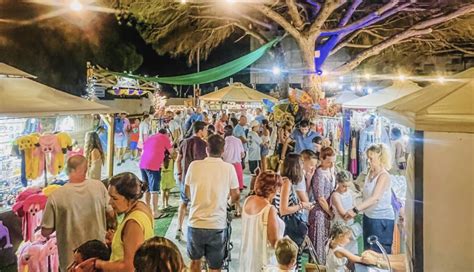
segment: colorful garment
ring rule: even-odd
[[[309,228],[308,235],[311,240],[316,251],[316,253],[319,263],[324,264],[326,260],[325,246],[329,238],[330,218],[328,214],[322,209],[320,205],[317,204],[309,213]],[[329,201],[330,196],[334,188],[333,183],[335,177],[331,169],[326,169],[318,168],[313,178],[311,186],[311,191],[315,200],[322,196]]]
[[[161,189],[163,190],[172,189],[175,187],[176,183],[174,177],[174,161],[172,158],[169,162],[168,167],[165,167],[164,163],[161,169],[161,179],[162,177],[161,184]]]

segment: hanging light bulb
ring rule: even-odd
[[[442,84],[445,82],[445,78],[441,76],[437,78],[437,81]]]
[[[272,73],[275,75],[279,75],[281,72],[280,68],[278,66],[274,66],[272,69]]]
[[[373,93],[373,89],[372,88],[368,88],[367,91],[368,94],[372,94]]]
[[[69,6],[71,10],[72,10],[76,12],[78,12],[82,10],[83,9],[83,5],[77,0],[73,0]]]
[[[400,74],[398,78],[399,78],[400,81],[405,81],[406,80],[406,76],[402,74]]]

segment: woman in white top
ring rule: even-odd
[[[137,147],[140,149],[143,149],[143,145],[144,143],[148,138],[150,134],[150,119],[148,114],[145,114],[144,113],[142,122],[140,122],[139,129],[139,138]]]
[[[336,189],[332,194],[330,200],[330,208],[333,215],[331,222],[331,228],[336,224],[342,224],[350,227],[350,226],[354,224],[354,219],[345,220],[344,217],[347,211],[351,209],[354,205],[352,193],[350,189],[349,189],[353,180],[352,174],[349,171],[343,170],[338,172],[336,176],[337,185]],[[350,242],[345,248],[354,254],[358,253],[357,237],[353,236]]]
[[[379,241],[382,245],[388,254],[390,254],[393,241],[394,222],[395,216],[391,201],[392,194],[390,177],[387,171],[391,168],[391,158],[389,149],[383,144],[374,144],[369,147],[366,152],[369,166],[369,171],[366,178],[363,191],[363,202],[355,206],[346,213],[345,220],[353,218],[358,212],[364,212],[363,225],[364,247],[379,252],[378,246],[371,248],[367,242],[367,238],[373,235],[377,236]]]
[[[251,174],[255,174],[255,170],[261,166],[261,144],[263,143],[262,139],[258,133],[258,130],[259,132],[261,124],[257,121],[255,120],[251,122],[250,126],[251,130],[248,133],[247,137],[248,155],[249,170]]]
[[[87,160],[88,164],[87,178],[90,179],[101,180],[101,171],[105,158],[101,143],[98,134],[95,132],[87,132],[85,139],[85,156]]]
[[[272,171],[265,171],[258,175],[255,184],[255,195],[248,197],[245,201],[242,211],[242,242],[240,254],[240,264],[239,271],[243,272],[252,271],[261,271],[264,266],[276,264],[274,249],[276,241],[283,237],[285,224],[278,216],[277,210],[271,203],[276,194],[280,189],[282,185],[282,177]]]

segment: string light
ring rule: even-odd
[[[405,81],[406,80],[406,76],[402,74],[400,74],[398,78],[399,78],[400,81]]]
[[[78,12],[82,10],[83,9],[83,5],[77,0],[73,0],[75,1],[71,2],[70,6],[69,6],[71,10]]]
[[[361,85],[357,85],[356,88],[357,91],[361,91],[362,90],[362,86]]]
[[[445,82],[445,78],[443,77],[439,77],[438,76],[437,81],[442,84]]]
[[[280,68],[278,66],[274,66],[272,69],[272,73],[275,75],[279,75],[281,72]]]
[[[371,76],[370,74],[364,74],[364,76],[363,76],[366,80],[370,80]]]
[[[373,89],[372,88],[368,88],[367,91],[368,94],[372,94],[373,93]]]
[[[186,0],[180,0],[181,5],[182,4],[186,4]]]

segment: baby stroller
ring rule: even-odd
[[[307,250],[309,252],[310,258],[315,263],[307,263],[305,267],[305,271],[316,272],[322,272],[326,271],[326,267],[322,264],[320,264],[320,262],[317,257],[315,248],[314,248],[313,244],[308,236],[306,235],[302,248],[303,251]]]
[[[233,244],[231,240],[232,228],[231,221],[232,223],[233,213],[233,207],[229,205],[227,207],[227,216],[226,220],[227,226],[226,231],[225,252],[224,262],[223,263],[222,270],[226,271],[230,271],[231,253],[231,252],[233,248]],[[202,266],[201,270],[204,271],[208,271],[208,266],[206,261],[205,260],[202,262]]]

